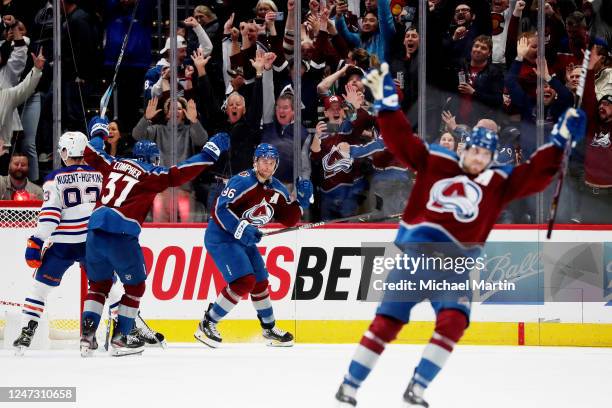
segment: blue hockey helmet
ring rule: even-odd
[[[465,139],[465,149],[468,149],[472,146],[477,146],[491,151],[492,155],[492,161],[496,160],[497,153],[498,137],[497,133],[486,128],[482,127],[475,127],[472,131],[470,135]]]
[[[272,159],[276,160],[276,165],[275,169],[278,168],[280,158],[278,149],[274,146],[270,144],[266,143],[260,143],[256,148],[254,154],[254,161],[257,161],[257,159],[262,158]]]
[[[137,142],[134,146],[133,151],[133,157],[137,160],[155,165],[158,165],[160,160],[160,152],[158,147],[156,143],[149,140],[142,140]]]

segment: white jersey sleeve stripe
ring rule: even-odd
[[[48,222],[53,223],[57,225],[60,223],[59,216],[56,220],[56,218],[39,218],[38,222],[41,223],[43,223]]]
[[[61,222],[62,224],[67,223],[75,223],[87,221],[91,218],[88,216],[86,217],[75,219],[62,219]]]

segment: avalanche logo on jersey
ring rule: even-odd
[[[479,211],[479,204],[483,196],[480,186],[464,175],[460,175],[449,179],[444,179],[440,180],[433,185],[430,191],[430,197],[427,206],[428,209],[436,212],[443,213],[449,212],[453,214],[456,220],[460,222],[467,223],[472,221],[477,218]]]
[[[330,178],[341,172],[349,173],[353,162],[353,159],[344,157],[337,147],[338,146],[333,146],[331,150],[328,154],[324,156],[322,162],[324,173],[324,178]]]
[[[261,203],[258,204],[245,211],[242,215],[241,219],[249,221],[252,225],[259,226],[264,225],[271,221],[274,215],[274,210],[272,206],[264,199],[262,199]]]
[[[611,144],[610,135],[610,133],[604,133],[602,132],[597,135],[594,136],[591,143],[591,146],[596,147],[608,148]]]

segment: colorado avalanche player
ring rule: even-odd
[[[81,354],[88,357],[97,347],[95,335],[106,299],[113,283],[112,278],[115,272],[123,284],[124,292],[118,310],[118,329],[113,334],[111,341],[111,354],[117,356],[141,353],[145,342],[130,334],[145,288],[146,274],[142,252],[138,239],[143,221],[149,212],[156,194],[172,186],[178,186],[192,179],[216,161],[221,153],[229,148],[228,134],[217,134],[207,142],[201,152],[170,168],[156,166],[159,161],[159,150],[154,142],[140,140],[132,150],[136,159],[116,159],[103,151],[103,138],[108,136],[107,120],[96,117],[90,123],[90,133],[93,138],[85,149],[85,161],[104,175],[102,194],[91,216],[87,236],[87,274],[89,282],[89,290],[86,297],[82,321]]]
[[[58,151],[66,166],[55,170],[46,177],[43,187],[44,201],[39,216],[37,230],[28,240],[25,255],[27,265],[35,269],[33,286],[23,305],[23,316],[24,326],[20,335],[13,343],[17,354],[22,354],[24,349],[29,347],[45,307],[46,299],[51,290],[59,285],[66,270],[77,261],[83,268],[85,264],[85,252],[88,221],[102,188],[102,175],[84,163],[83,156],[88,141],[86,136],[79,132],[66,132],[59,138]]]
[[[460,156],[440,146],[427,144],[413,134],[407,120],[399,108],[398,99],[387,65],[383,64],[380,71],[376,69],[370,72],[364,81],[375,97],[375,106],[379,112],[377,121],[386,146],[402,162],[418,173],[409,201],[404,211],[395,243],[407,256],[414,256],[414,245],[437,242],[436,247],[462,254],[479,254],[501,210],[512,200],[542,191],[550,183],[560,166],[564,147],[568,139],[579,140],[585,133],[585,115],[581,110],[569,109],[561,117],[551,133],[550,142],[540,147],[526,163],[516,166],[492,166],[498,135],[482,128],[475,128],[466,142],[466,147]],[[404,406],[429,407],[422,394],[441,369],[469,323],[471,292],[442,291],[441,296],[431,302],[436,315],[435,332],[426,347],[403,396]],[[409,322],[411,308],[428,296],[424,293],[414,300],[392,301],[393,297],[386,293],[368,330],[362,338],[336,395],[340,406],[357,406],[356,392],[375,365],[386,344],[394,340],[403,325]],[[397,269],[389,273],[388,282],[409,277],[411,273]],[[428,271],[419,268],[414,275],[428,276]],[[459,277],[457,270],[446,274]]]
[[[310,180],[298,180],[297,185],[297,201],[292,201],[287,190],[281,182],[272,176],[279,165],[279,151],[273,146],[263,142],[255,149],[253,168],[242,172],[230,179],[226,187],[216,201],[205,235],[205,246],[228,285],[220,293],[214,304],[210,304],[194,335],[196,339],[213,348],[218,347],[222,340],[217,328],[217,323],[233,309],[243,296],[249,294],[257,313],[267,344],[271,346],[293,346],[293,335],[276,327],[268,290],[268,272],[256,245],[260,240],[263,234],[257,229],[274,219],[286,226],[293,226],[299,221],[304,210],[308,208],[313,188]]]

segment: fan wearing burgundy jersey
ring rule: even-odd
[[[301,179],[297,181],[297,201],[292,201],[284,185],[273,176],[279,164],[279,153],[275,146],[262,142],[255,150],[253,169],[243,171],[229,180],[226,187],[216,201],[205,235],[205,246],[228,285],[220,293],[214,304],[210,304],[194,335],[196,339],[213,348],[218,347],[222,340],[216,326],[236,305],[244,295],[250,294],[254,306],[261,324],[263,336],[270,346],[293,346],[293,335],[275,326],[275,320],[268,290],[268,272],[265,267],[263,259],[256,245],[263,235],[258,228],[266,224],[274,219],[286,226],[294,226],[300,219],[304,210],[309,207],[312,194],[312,185],[310,180]]]
[[[111,340],[112,354],[118,356],[142,352],[144,344],[140,339],[130,335],[145,287],[146,274],[142,252],[138,239],[142,224],[151,208],[155,195],[169,187],[178,186],[193,179],[216,161],[221,153],[229,148],[229,137],[224,133],[215,135],[204,147],[201,152],[176,165],[169,168],[159,166],[159,150],[156,144],[150,141],[139,141],[133,149],[134,159],[116,159],[103,151],[103,138],[108,136],[107,119],[96,117],[90,122],[89,131],[93,138],[85,149],[84,158],[89,165],[101,172],[104,178],[101,195],[91,216],[88,229],[86,262],[89,287],[84,306],[81,345],[81,354],[86,357],[96,348],[95,335],[107,296],[113,283],[112,278],[115,272],[123,284],[125,292],[120,301],[118,312],[118,326]]]
[[[496,132],[480,127],[474,128],[460,156],[441,146],[429,145],[415,135],[400,108],[394,84],[386,63],[370,72],[364,81],[370,88],[375,98],[374,106],[379,113],[377,121],[385,144],[394,156],[417,173],[416,178],[407,206],[404,211],[395,243],[405,256],[413,260],[422,257],[432,260],[449,258],[453,261],[470,257],[476,260],[501,210],[512,200],[542,191],[547,187],[559,169],[568,139],[577,141],[584,137],[586,124],[584,112],[571,108],[562,115],[552,131],[550,142],[540,147],[527,162],[516,166],[494,166],[497,138]],[[412,308],[425,299],[429,299],[436,314],[435,328],[403,396],[404,407],[429,407],[423,397],[424,391],[442,368],[470,322],[471,290],[420,290],[419,281],[457,282],[465,280],[465,269],[432,267],[420,265],[413,270],[401,269],[399,265],[389,273],[386,283],[396,284],[403,280],[416,284],[417,290],[400,292],[386,291],[369,328],[362,338],[336,395],[339,406],[348,407],[357,406],[357,391],[377,362],[387,343],[394,340],[402,327],[409,322]]]
[[[315,162],[319,162],[321,171],[321,183],[320,187],[321,199],[320,206],[322,220],[347,217],[355,215],[359,206],[359,198],[364,195],[366,184],[361,167],[360,159],[367,157],[377,151],[382,151],[385,146],[372,143],[361,146],[362,135],[367,123],[373,124],[373,120],[368,120],[369,114],[363,109],[358,109],[355,120],[351,121],[345,120],[345,113],[342,106],[344,98],[334,95],[323,98],[324,112],[327,122],[322,121],[317,124],[315,133],[310,148],[310,158]],[[345,122],[350,132],[341,131]]]

